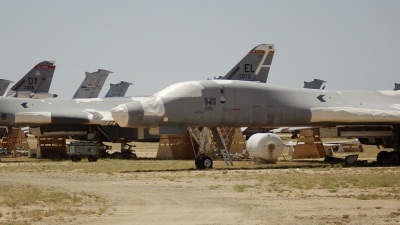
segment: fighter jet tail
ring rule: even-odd
[[[109,97],[124,97],[127,91],[127,90],[132,83],[127,82],[123,81],[119,82],[121,83],[115,84],[110,84],[110,88],[105,96],[106,98]]]
[[[44,61],[39,63],[34,67],[22,78],[8,91],[7,96],[17,97],[18,93],[24,93],[24,95],[31,95],[27,93],[48,93],[50,88],[51,83],[56,66],[54,61]]]
[[[3,96],[5,93],[10,83],[14,83],[12,81],[4,79],[0,79],[0,96]]]
[[[97,98],[104,84],[106,79],[110,73],[114,73],[113,72],[106,70],[100,69],[96,72],[91,73],[89,72],[85,72],[86,76],[84,80],[77,90],[73,97],[74,99],[77,98]]]
[[[235,66],[223,77],[216,78],[218,79],[234,80],[255,81],[266,83],[268,75],[274,54],[275,51],[274,44],[262,44],[255,47]]]

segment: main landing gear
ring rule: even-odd
[[[196,158],[195,162],[196,168],[201,169],[207,169],[212,168],[213,164],[213,163],[212,159],[208,156],[201,156],[200,154],[200,156]]]
[[[380,151],[377,156],[377,161],[379,165],[400,165],[400,152],[396,151],[390,151],[392,152],[384,151]]]

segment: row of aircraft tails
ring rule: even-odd
[[[1,113],[0,125],[8,128],[14,126],[31,126],[31,131],[35,136],[56,135],[95,136],[98,141],[117,142],[124,146],[127,142],[157,140],[161,134],[186,134],[188,128],[198,128],[203,131],[206,126],[212,133],[218,148],[223,152],[226,147],[218,127],[241,127],[271,129],[282,127],[303,127],[324,129],[331,137],[349,137],[358,138],[362,144],[376,145],[394,149],[394,151],[380,151],[376,161],[389,160],[396,164],[400,164],[400,91],[350,91],[326,90],[322,85],[325,81],[316,79],[311,82],[304,82],[304,88],[290,88],[266,83],[275,51],[274,44],[262,44],[255,47],[225,75],[211,80],[189,81],[174,84],[150,96],[140,97],[87,98],[93,95],[98,95],[98,90],[91,84],[84,82],[79,88],[73,99],[63,99],[51,98],[38,100],[29,98],[0,98]],[[283,145],[272,133],[265,136],[257,135],[258,139],[248,140],[255,146],[263,146],[263,151],[274,151]],[[39,82],[48,83],[47,77],[51,80],[55,65],[45,61],[45,64],[33,69],[25,80],[17,83],[16,87],[26,87],[25,91],[32,91],[30,84],[35,80],[36,72],[42,66],[47,67],[43,72],[51,71],[51,77],[43,76]],[[201,168],[212,168],[212,159],[205,155],[200,143],[199,153],[196,159],[196,167]],[[81,89],[87,89],[92,87],[93,93],[87,95],[79,94]],[[108,75],[110,71],[98,70],[99,77]],[[98,82],[103,84],[105,79],[101,78]],[[44,88],[40,91],[48,92],[48,88]],[[90,77],[92,73],[85,73]]]
[[[7,88],[12,81],[3,79],[0,79],[0,96],[23,98],[41,99],[56,98],[58,94],[49,93],[50,86],[52,81],[56,66],[54,61],[44,61],[39,63],[35,66],[23,77],[14,85],[10,89],[5,96]],[[73,96],[74,99],[89,98],[97,98],[109,74],[114,72],[106,70],[100,69],[97,71],[92,73],[88,72],[85,73],[85,78]],[[122,97],[126,95],[127,90],[132,83],[121,81],[120,83],[114,84],[110,84],[110,88],[104,97]]]

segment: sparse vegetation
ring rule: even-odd
[[[107,209],[108,207],[106,199],[100,196],[90,195],[83,192],[75,193],[70,193],[59,191],[52,189],[42,189],[38,187],[30,185],[0,185],[0,206],[7,209],[8,208],[12,211],[11,215],[9,214],[6,215],[7,224],[26,224],[21,221],[27,219],[33,222],[43,220],[44,218],[57,216],[60,218],[63,216],[75,216],[81,214],[87,215],[96,213],[95,210],[97,208],[99,214],[103,214]],[[4,216],[0,213],[0,218]],[[84,204],[85,208],[81,208]]]
[[[240,192],[244,192],[245,190],[248,186],[245,184],[238,184],[233,187],[235,191]]]

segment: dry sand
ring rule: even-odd
[[[375,167],[367,168],[348,168],[308,169],[302,168],[298,172],[294,169],[229,170],[219,170],[215,169],[200,171],[193,170],[183,171],[176,171],[112,173],[106,171],[98,173],[88,173],[77,170],[69,170],[62,172],[43,169],[39,172],[11,170],[5,168],[10,167],[19,167],[14,163],[0,163],[0,185],[30,185],[45,189],[49,188],[63,192],[71,193],[84,192],[104,197],[107,201],[108,208],[101,214],[48,216],[39,221],[33,221],[27,220],[29,224],[184,224],[400,224],[400,186],[387,186],[383,185],[378,188],[341,187],[333,191],[326,188],[296,188],[283,185],[276,187],[271,185],[272,179],[289,179],[303,176],[304,178],[317,174],[323,174],[329,177],[338,173],[342,176],[349,174],[356,174],[361,179],[367,175],[373,174],[378,180],[382,173],[389,174],[395,181],[400,179],[400,167],[380,168]],[[138,155],[145,157],[153,156],[156,151],[153,145],[145,144],[137,144]],[[12,209],[0,205],[0,224],[18,224],[19,219],[6,223]],[[391,197],[381,199],[361,200],[357,197],[362,193],[368,195],[391,195]],[[373,159],[378,151],[366,149],[360,156],[368,160]],[[42,163],[48,167],[49,162],[36,162],[35,168]],[[50,162],[56,164],[71,162]],[[132,164],[138,161],[132,160]]]
[[[51,172],[32,173],[28,172],[0,172],[0,180],[2,184],[10,184],[17,185],[28,184],[43,188],[52,188],[67,192],[76,192],[83,191],[105,197],[108,201],[108,208],[103,215],[94,214],[63,217],[63,221],[58,221],[53,217],[48,217],[32,224],[185,224],[398,224],[400,220],[400,201],[395,199],[376,200],[359,200],[355,197],[359,192],[370,193],[388,193],[391,188],[375,190],[341,189],[334,193],[322,189],[298,190],[294,189],[269,192],[263,183],[259,184],[258,177],[262,175],[285,173],[291,173],[295,176],[310,173],[325,173],[321,171],[301,169],[299,173],[286,169],[276,169],[274,170],[225,171],[208,170],[204,171],[150,172],[142,172],[115,174],[90,174],[70,172],[59,173]],[[350,173],[355,170],[361,175],[371,173],[371,168],[344,168]],[[242,193],[234,189],[236,185],[248,185]],[[396,168],[391,169],[394,178],[399,178],[400,170]],[[347,195],[353,195],[353,197],[342,197]]]

